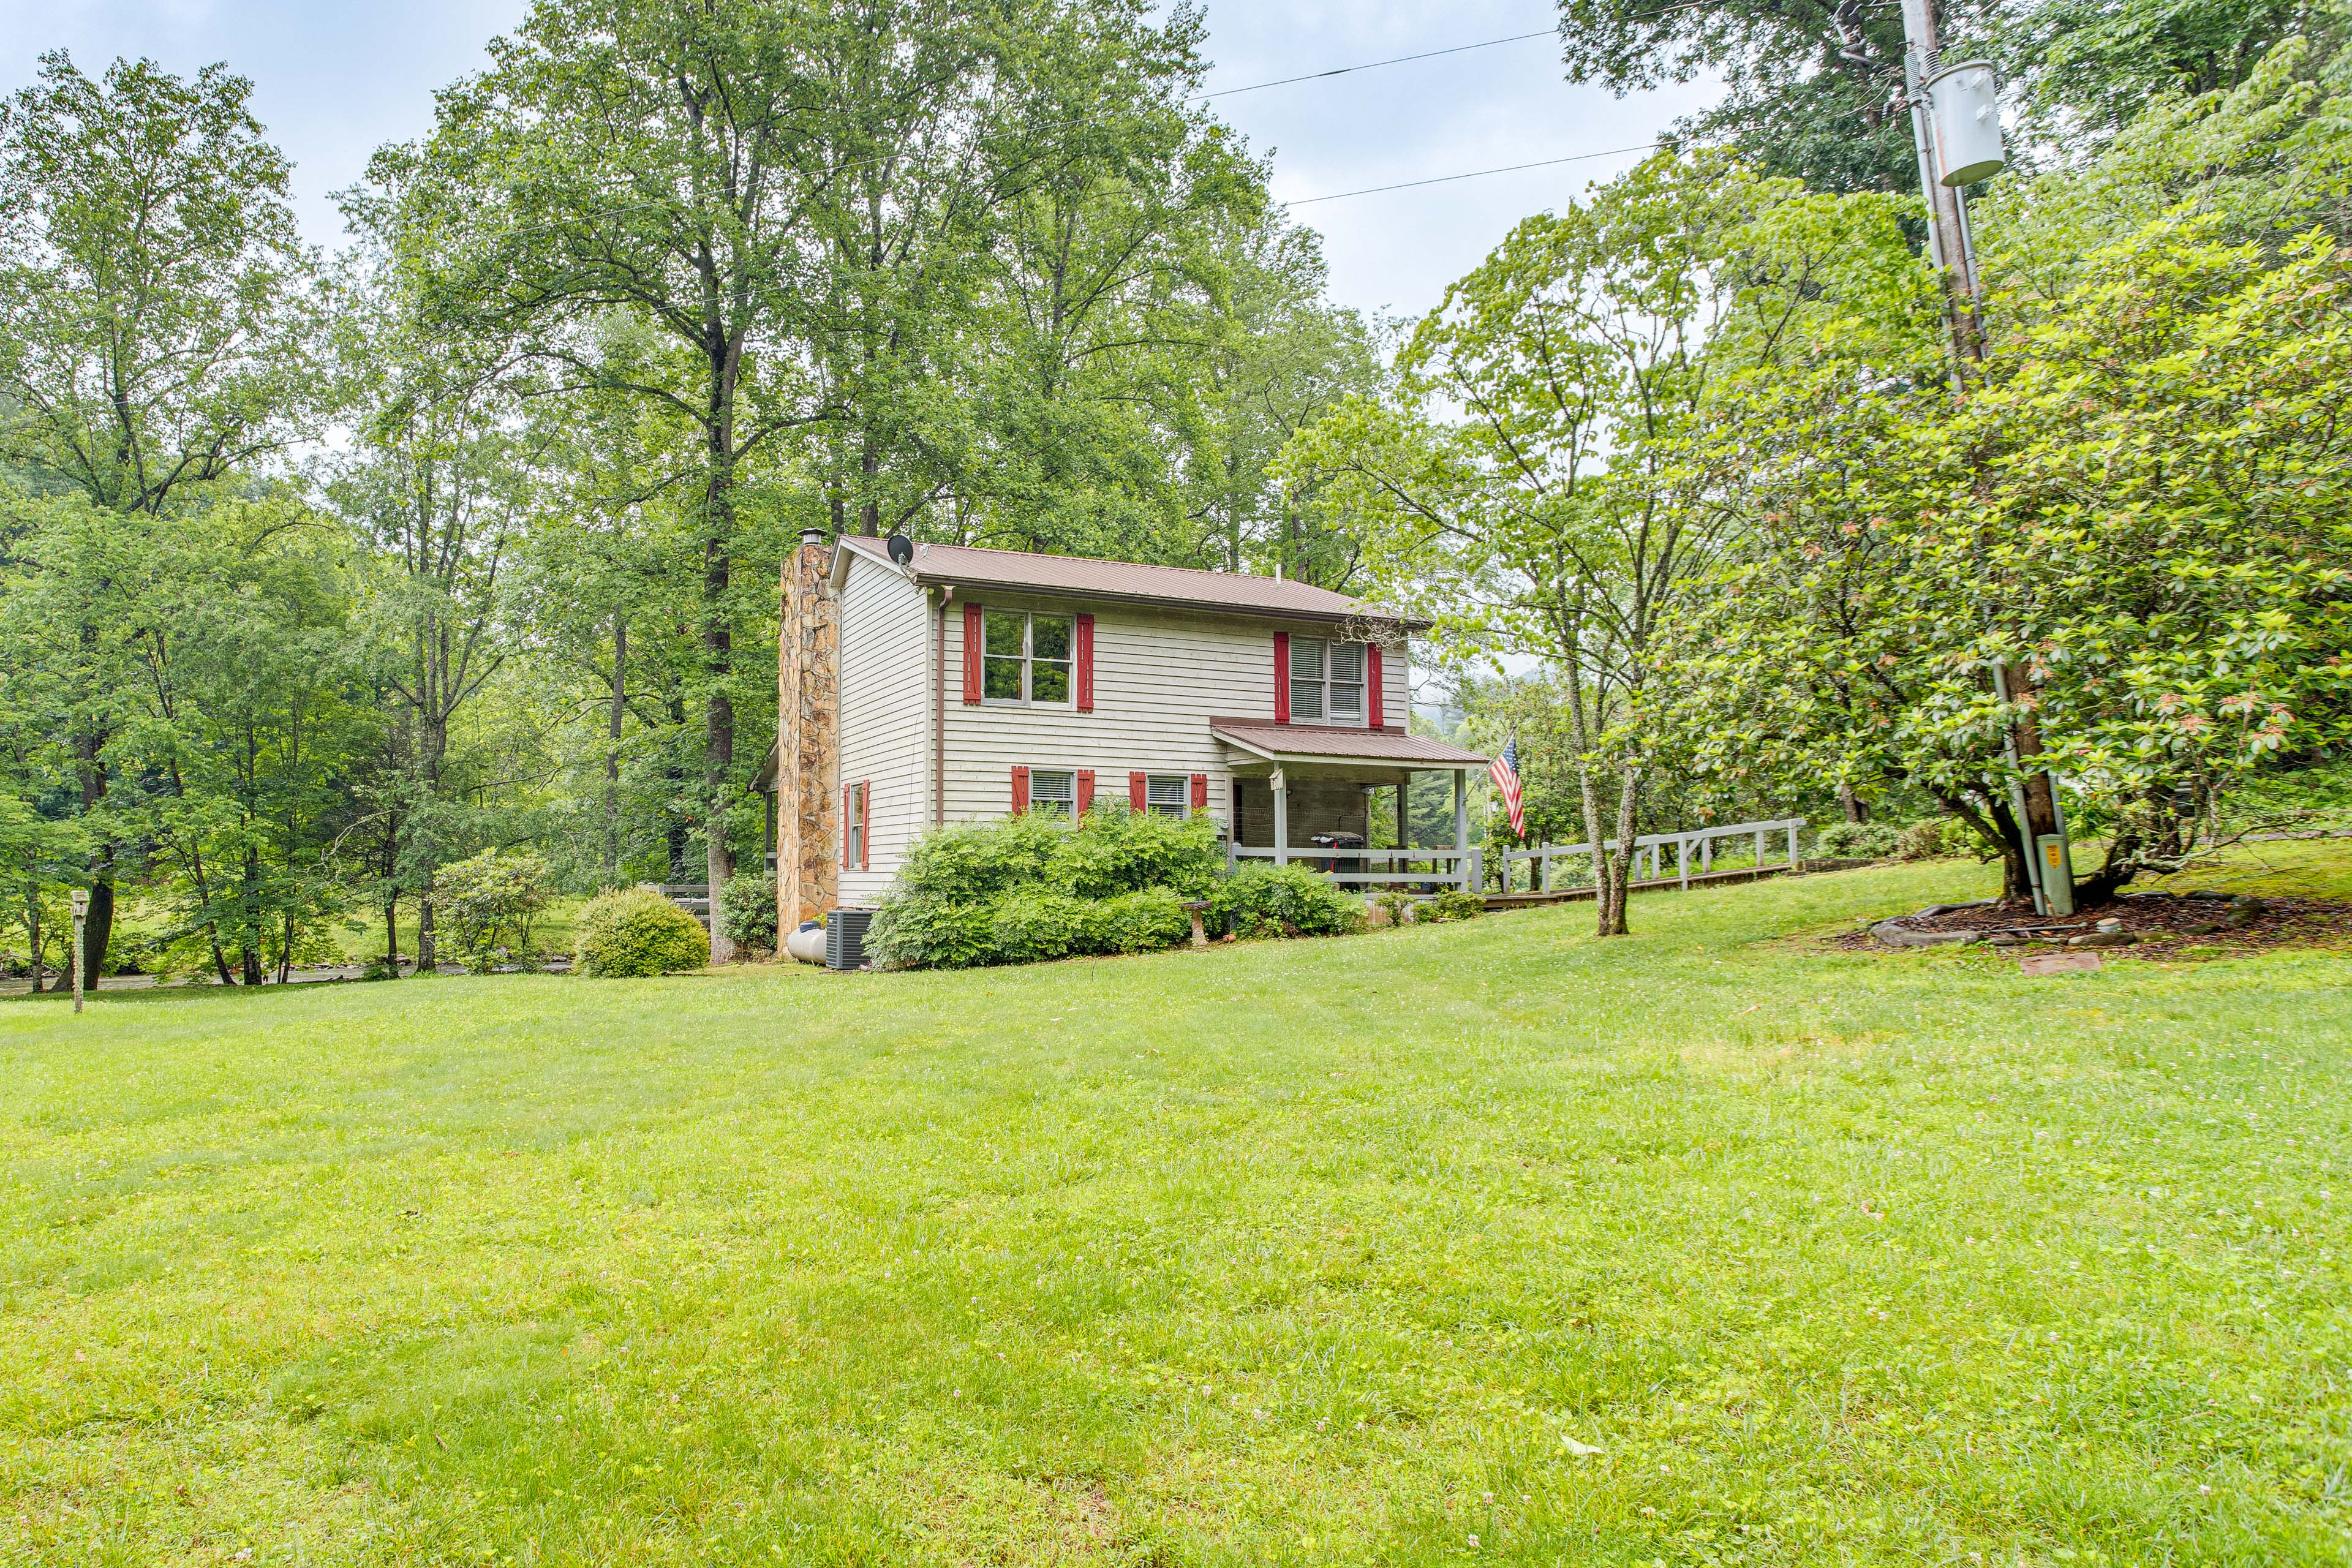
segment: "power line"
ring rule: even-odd
[[[1476,178],[1499,174],[1556,165],[1654,150],[1658,142],[1584,153],[1407,182],[1289,201],[1280,204],[1290,207]]]
[[[1453,55],[1538,37],[1557,37],[1556,29],[1548,28],[1517,35],[1301,75],[1196,95],[1195,100],[1206,100],[1307,81],[1315,80],[1403,63]]]

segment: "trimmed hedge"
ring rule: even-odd
[[[1221,923],[1230,921],[1243,937],[1345,934],[1363,930],[1367,920],[1358,901],[1308,868],[1296,864],[1278,867],[1255,861],[1239,869],[1212,894],[1212,914]]]
[[[703,968],[710,962],[709,937],[698,921],[651,889],[630,888],[600,894],[583,905],[574,931],[580,973],[595,977],[631,977],[658,975]]]
[[[1155,951],[1182,943],[1191,932],[1184,900],[1207,897],[1222,872],[1222,854],[1211,822],[1133,813],[1118,803],[1108,803],[1074,826],[1037,814],[984,823],[951,825],[929,834],[914,848],[867,931],[866,948],[883,966],[953,968]]]

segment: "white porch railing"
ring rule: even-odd
[[[1697,852],[1696,874],[1704,876],[1712,871],[1716,840],[1753,837],[1756,869],[1765,868],[1767,836],[1786,835],[1787,866],[1791,871],[1799,868],[1799,835],[1808,825],[1807,819],[1794,818],[1734,824],[1685,832],[1639,836],[1633,841],[1630,880],[1656,882],[1666,879],[1662,868],[1663,851],[1670,846],[1676,850],[1677,875],[1685,888],[1694,873],[1693,850]],[[1531,863],[1529,891],[1552,891],[1554,859],[1591,858],[1593,849],[1589,843],[1569,846],[1548,845],[1525,850],[1505,851],[1499,856],[1505,891],[1514,890],[1514,865],[1523,862]],[[1622,840],[1610,839],[1603,851],[1614,854],[1621,847]],[[1649,858],[1649,876],[1645,879],[1640,875],[1643,854]]]
[[[1482,851],[1475,847],[1467,849],[1413,847],[1369,849],[1294,847],[1282,851],[1271,847],[1242,847],[1227,843],[1228,869],[1244,860],[1306,864],[1332,881],[1346,884],[1437,884],[1476,890],[1482,879]],[[1327,863],[1357,861],[1359,870],[1322,869]]]

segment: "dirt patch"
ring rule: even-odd
[[[2064,920],[2036,917],[2031,906],[1994,902],[1945,907],[1881,921],[1827,940],[1831,949],[1888,951],[1895,945],[1878,933],[1882,926],[1895,928],[1886,934],[1906,933],[1928,946],[1974,931],[1977,944],[2025,953],[2074,948],[2078,938],[2106,959],[2204,960],[2240,956],[2290,946],[2352,946],[2352,902],[2285,897],[2234,900],[2227,896],[2131,893]]]

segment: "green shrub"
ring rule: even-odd
[[[1086,948],[1090,923],[1088,904],[1070,896],[1045,887],[1017,888],[1003,895],[992,905],[990,959],[994,963],[1021,963],[1059,958]]]
[[[1958,822],[1947,816],[1923,820],[1903,828],[1898,837],[1894,852],[1900,859],[1910,861],[1935,859],[1961,853],[1967,842],[1966,831]]]
[[[443,866],[436,874],[432,900],[450,947],[458,958],[478,973],[487,973],[501,949],[520,963],[532,963],[532,928],[536,917],[554,897],[552,875],[544,860],[531,854],[504,854],[493,847],[467,859]]]
[[[919,841],[878,910],[866,939],[867,949],[883,966],[957,968],[1035,961],[1071,954],[1137,952],[1176,944],[1190,933],[1182,899],[1207,896],[1223,864],[1213,821],[1135,814],[1115,801],[1096,809],[1075,826],[1042,815],[940,827]]]
[[[1212,913],[1222,923],[1229,921],[1244,936],[1344,934],[1363,929],[1364,917],[1358,901],[1304,865],[1276,866],[1255,861],[1240,868],[1211,894]]]
[[[1903,831],[1897,825],[1875,822],[1866,823],[1835,822],[1821,829],[1816,837],[1816,854],[1828,858],[1883,858],[1895,854]]]
[[[1191,918],[1179,893],[1168,888],[1153,888],[1129,892],[1089,905],[1089,951],[1104,953],[1129,954],[1162,950],[1183,943],[1191,934]]]
[[[889,896],[921,898],[953,904],[983,904],[1014,887],[1051,883],[1047,867],[1073,830],[1054,817],[1029,815],[982,823],[950,824],[927,832],[913,847],[897,876]]]
[[[1417,923],[1435,923],[1475,918],[1485,913],[1485,900],[1476,893],[1456,888],[1444,890],[1418,906],[1415,914]]]
[[[763,869],[738,873],[724,884],[720,900],[720,929],[736,946],[772,954],[779,951],[777,925],[777,885],[772,873]]]
[[[1370,906],[1384,911],[1391,927],[1401,927],[1410,921],[1412,901],[1402,889],[1391,887],[1383,889],[1370,900]]]
[[[1091,810],[1075,830],[1067,832],[1050,855],[1045,880],[1081,899],[1108,899],[1121,893],[1160,888],[1172,889],[1181,898],[1205,898],[1222,873],[1223,860],[1213,821],[1203,816],[1182,819],[1130,811],[1124,805],[1116,803]]]
[[[901,896],[895,891],[882,900],[869,926],[863,946],[878,967],[895,969],[929,967],[960,969],[994,963],[993,908],[990,903],[961,901],[929,895]]]
[[[626,977],[665,974],[705,967],[710,962],[709,935],[695,919],[652,889],[630,888],[600,894],[583,906],[574,932],[581,973],[596,977]]]

